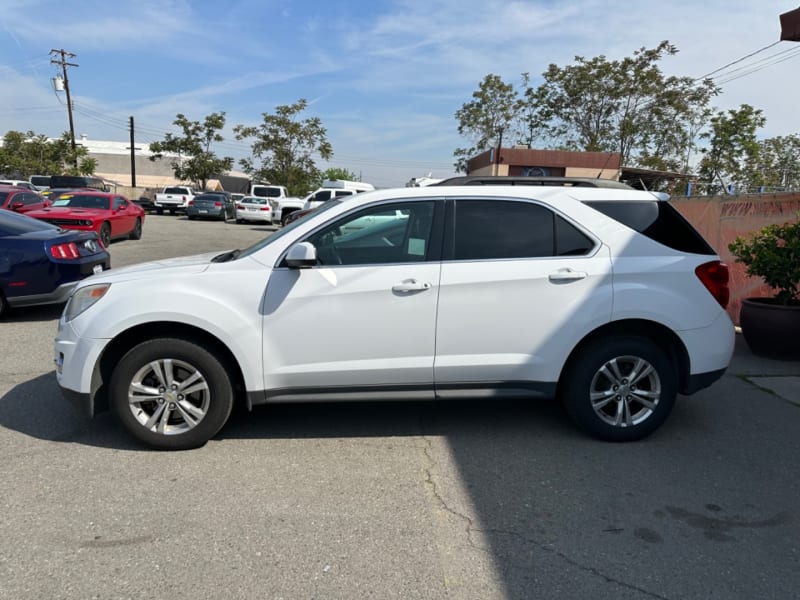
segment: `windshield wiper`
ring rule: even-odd
[[[221,254],[216,256],[212,258],[211,262],[226,262],[232,260],[236,258],[241,254],[242,250],[236,249]]]

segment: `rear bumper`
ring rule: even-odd
[[[9,296],[6,298],[10,307],[17,307],[34,306],[39,305],[65,303],[79,281],[73,281],[61,285],[51,292],[43,294],[39,294],[23,296]]]
[[[685,395],[690,395],[694,393],[710,386],[724,375],[727,369],[723,368],[715,371],[690,375],[688,380],[681,393]]]

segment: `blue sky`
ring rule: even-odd
[[[620,58],[643,46],[651,47],[668,38],[681,52],[661,62],[665,73],[698,77],[779,39],[779,14],[798,7],[790,1],[752,0],[661,1],[643,0],[509,0],[347,1],[231,0],[225,3],[202,0],[69,0],[0,0],[0,134],[12,129],[56,136],[68,129],[63,93],[57,97],[50,84],[57,68],[50,64],[49,50],[62,48],[73,53],[78,67],[69,69],[76,132],[97,140],[128,141],[128,116],[135,116],[138,145],[162,139],[178,112],[198,121],[211,112],[225,111],[228,125],[225,142],[215,147],[220,155],[247,156],[248,144],[234,140],[232,125],[259,123],[262,113],[304,97],[311,103],[307,115],[321,117],[334,151],[333,161],[318,165],[344,167],[379,187],[402,185],[410,178],[429,174],[443,178],[452,172],[453,150],[468,143],[458,136],[454,115],[488,73],[518,84],[521,72],[531,72],[536,82],[549,63],[569,64],[575,55]],[[800,132],[796,106],[800,83],[800,43],[784,42],[719,74],[724,91],[714,104],[722,110],[748,103],[762,109],[768,120],[763,137]],[[753,62],[789,51],[762,65]],[[758,71],[732,71],[750,65]]]

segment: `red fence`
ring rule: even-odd
[[[731,278],[731,299],[728,310],[734,322],[738,324],[741,302],[743,298],[755,296],[769,296],[772,292],[760,279],[746,277],[744,266],[736,262],[728,249],[728,244],[738,236],[747,237],[755,231],[768,224],[779,224],[792,221],[797,221],[800,217],[800,192],[787,193],[738,196],[727,196],[676,198],[670,201],[673,206],[683,214],[715,249],[730,268]]]

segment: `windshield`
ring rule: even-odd
[[[312,211],[308,217],[301,219],[295,221],[253,245],[241,251],[237,258],[248,256],[266,247],[284,236],[298,226],[307,223],[308,218],[319,214],[329,210],[341,203],[337,201],[331,201]]]
[[[262,197],[281,197],[281,188],[277,187],[265,187],[254,186],[252,191],[252,195]]]
[[[80,195],[62,194],[52,202],[52,207],[63,207],[105,209],[109,208],[109,197],[90,195]]]

